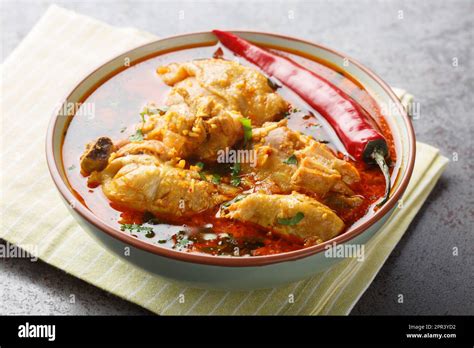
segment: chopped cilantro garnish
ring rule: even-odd
[[[237,187],[238,186],[241,184],[241,178],[239,177],[235,177],[231,178],[231,181],[230,181],[232,185]]]
[[[188,244],[192,244],[192,241],[189,240],[187,236],[185,231],[180,231],[175,235],[176,241],[173,247],[174,248],[178,247],[181,248],[188,246]]]
[[[292,155],[287,159],[282,162],[289,165],[297,165],[298,163],[296,156],[294,154]]]
[[[205,181],[207,181],[207,179],[203,172],[202,171],[204,167],[205,166],[203,162],[198,162],[197,161],[196,166],[201,169],[200,170],[198,173],[201,179]]]
[[[142,120],[144,120],[144,116],[147,115],[149,116],[157,114],[163,115],[168,109],[168,107],[166,106],[159,107],[153,106],[145,106],[140,114],[140,115],[142,118]]]
[[[143,134],[141,130],[142,129],[137,129],[135,134],[131,135],[129,138],[130,141],[134,142],[138,142],[143,141]]]
[[[222,208],[226,208],[228,207],[232,204],[240,201],[244,199],[248,194],[240,194],[231,200],[222,204],[221,207]]]
[[[71,166],[67,168],[67,169],[71,171],[72,170],[74,170],[76,168],[75,165],[71,165]]]
[[[301,110],[295,107],[292,107],[292,108],[288,110],[284,113],[284,117],[287,117],[294,113],[300,112]]]
[[[248,144],[248,143],[252,138],[252,132],[251,119],[245,118],[240,118],[239,120],[243,127],[244,131],[244,146]]]
[[[127,230],[130,232],[144,232],[148,234],[150,233],[154,233],[152,227],[149,227],[143,226],[139,224],[122,224],[120,228],[122,232]]]
[[[212,182],[215,184],[220,184],[221,180],[221,176],[218,174],[213,174],[212,178]]]
[[[302,212],[298,212],[294,217],[290,218],[277,218],[278,224],[284,225],[291,226],[298,224],[304,217],[304,215]]]
[[[189,239],[186,237],[184,238],[183,238],[179,240],[178,240],[176,244],[180,247],[185,247],[189,243]]]
[[[231,184],[234,186],[239,186],[241,182],[241,178],[239,177],[240,171],[240,164],[241,163],[237,162],[230,168],[232,169],[231,176]]]

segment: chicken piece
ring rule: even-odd
[[[179,157],[185,158],[191,155],[206,141],[207,137],[206,126],[202,118],[196,118],[193,112],[188,105],[184,103],[171,105],[164,115],[158,114],[151,115],[144,124],[141,129],[145,139],[150,140],[156,140],[160,141],[167,147],[174,150]]]
[[[284,235],[292,235],[305,240],[311,239],[318,243],[329,240],[339,234],[344,228],[344,223],[333,211],[323,204],[314,199],[302,194],[295,192],[288,195],[253,193],[240,199],[234,199],[233,204],[221,206],[220,216],[241,221],[254,223],[277,232]]]
[[[98,171],[102,170],[107,166],[108,160],[110,156],[114,150],[114,145],[111,139],[107,137],[99,137],[96,141],[88,143],[86,146],[86,150],[80,159],[81,170],[83,174],[88,175],[94,171]]]
[[[236,62],[219,59],[203,59],[181,64],[172,64],[158,68],[157,72],[167,84],[186,90],[192,98],[199,96],[204,92],[189,87],[187,78],[193,77],[202,89],[207,91],[203,94],[214,96],[224,108],[240,112],[243,116],[251,119],[253,124],[259,126],[266,122],[274,120],[276,115],[283,114],[288,108],[288,103],[270,87],[267,77],[255,69],[244,66]]]
[[[167,214],[174,217],[192,214],[207,210],[235,196],[239,191],[236,187],[222,184],[217,185],[201,179],[197,171],[186,170],[173,166],[171,162],[162,163],[156,156],[146,154],[130,155],[114,158],[103,171],[93,173],[89,180],[95,183],[101,183],[103,191],[109,200],[119,205],[139,211],[148,211],[155,214]]]
[[[257,180],[275,183],[274,192],[283,193],[288,193],[292,191],[303,191],[315,194],[322,199],[330,192],[335,192],[345,195],[353,196],[353,192],[348,185],[360,180],[359,174],[356,168],[349,163],[336,157],[326,145],[318,142],[312,138],[303,134],[289,129],[286,125],[286,120],[276,123],[267,123],[262,128],[254,129],[253,134],[254,149],[257,154],[257,164],[255,169],[248,165],[243,165],[243,172],[255,172]]]
[[[169,148],[159,141],[155,140],[145,140],[147,141],[133,142],[128,142],[122,145],[123,146],[116,145],[117,151],[111,155],[111,160],[116,158],[134,154],[146,154],[158,157],[162,161],[166,161],[177,156],[174,150]]]
[[[241,65],[235,62],[216,59],[206,59],[179,64],[175,63],[158,68],[157,72],[167,84],[173,87],[165,103],[170,107],[164,114],[158,113],[149,116],[142,129],[146,139],[154,139],[162,141],[167,146],[175,149],[180,157],[196,156],[205,161],[214,161],[218,151],[234,145],[243,137],[243,130],[240,118],[250,118],[253,125],[260,125],[267,121],[271,121],[285,112],[288,107],[287,102],[271,89],[265,76],[255,70]]]
[[[209,117],[197,116],[187,104],[183,103],[170,106],[165,115],[153,115],[145,123],[142,129],[146,139],[156,139],[163,142],[163,144],[169,148],[174,150],[179,157],[186,158],[192,156],[197,157],[205,161],[211,161],[215,160],[218,151],[234,145],[243,135],[242,125],[239,120],[243,116],[236,112],[223,110],[217,113],[213,107],[209,105],[214,105],[213,99],[199,100],[202,106],[206,101],[211,114]]]

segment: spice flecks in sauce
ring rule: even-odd
[[[93,91],[85,101],[95,105],[95,118],[82,117],[80,112],[72,120],[65,136],[63,148],[63,166],[70,169],[66,173],[70,184],[81,201],[102,220],[113,227],[154,244],[189,252],[203,252],[215,255],[231,255],[235,256],[275,254],[304,248],[303,242],[295,238],[279,236],[252,224],[217,218],[215,210],[176,220],[160,217],[154,223],[142,213],[125,210],[109,202],[102,192],[101,187],[89,188],[84,177],[79,173],[79,159],[86,143],[107,133],[115,142],[134,135],[136,125],[140,120],[140,112],[150,101],[160,106],[170,89],[155,74],[156,66],[199,58],[211,58],[216,51],[217,46],[192,48],[171,52],[149,59],[129,68],[114,76]],[[332,130],[321,116],[290,90],[283,86],[278,85],[278,92],[293,105],[287,115],[289,128],[311,136],[315,139],[327,144],[343,158],[344,149]],[[395,155],[392,138],[376,104],[370,96],[355,83],[333,70],[315,61],[285,52],[288,56],[318,73],[339,87],[367,110],[376,121],[390,145],[392,160]],[[364,202],[357,208],[346,209],[342,207],[335,210],[348,227],[370,212],[372,204],[384,194],[384,179],[382,173],[375,167],[370,167],[362,163],[352,161],[360,173],[362,179],[351,187],[355,193],[364,197]],[[232,182],[231,173],[223,173],[222,168],[212,168],[209,179],[225,182]],[[231,60],[235,57],[224,48],[220,48],[218,55]],[[244,65],[253,65],[241,59],[240,63]],[[239,180],[252,180],[252,178],[239,177]],[[138,224],[144,228],[137,228]]]

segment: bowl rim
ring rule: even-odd
[[[353,58],[320,44],[286,35],[257,31],[235,30],[228,31],[239,34],[253,34],[273,37],[302,43],[320,48],[349,61],[375,81],[388,95],[398,108],[408,132],[408,147],[409,145],[407,168],[399,185],[387,202],[371,217],[354,228],[323,243],[293,251],[270,255],[246,257],[218,256],[196,253],[189,253],[151,244],[128,235],[106,224],[96,216],[74,196],[62,178],[56,164],[53,147],[53,136],[58,119],[58,113],[55,109],[49,122],[46,138],[46,156],[48,169],[55,185],[62,196],[82,218],[102,232],[122,242],[149,253],[179,261],[208,265],[230,267],[251,267],[262,266],[296,260],[311,256],[325,250],[325,246],[347,242],[360,235],[383,217],[390,212],[405,191],[413,172],[416,150],[415,134],[411,120],[403,106],[390,87],[380,77]],[[62,99],[58,105],[63,105],[82,83],[101,68],[124,54],[161,41],[195,35],[212,34],[212,31],[198,31],[161,38],[125,51],[101,64],[94,69],[76,84],[74,88]]]

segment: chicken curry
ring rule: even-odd
[[[352,158],[348,154],[331,127],[318,112],[291,90],[243,59],[238,59],[223,46],[188,47],[154,57],[130,67],[112,77],[89,94],[80,108],[93,104],[94,114],[87,118],[79,112],[72,118],[65,135],[63,147],[63,161],[70,185],[79,199],[102,220],[126,233],[154,244],[182,251],[234,256],[255,256],[287,252],[330,240],[376,210],[375,202],[385,195],[384,176],[377,168]],[[392,137],[374,100],[355,82],[331,67],[293,52],[284,52],[273,47],[272,51],[290,58],[319,74],[345,92],[371,116],[370,121],[388,140],[391,161],[395,159]]]

